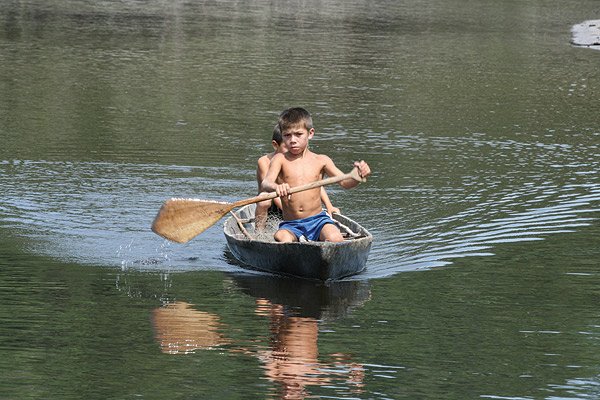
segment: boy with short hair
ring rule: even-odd
[[[276,191],[282,201],[283,220],[274,236],[275,240],[281,242],[291,242],[298,241],[302,235],[309,240],[331,241],[336,242],[344,240],[333,219],[322,210],[320,188],[289,194],[290,188],[310,183],[322,179],[324,174],[331,177],[344,174],[328,156],[314,153],[308,149],[308,145],[315,132],[310,113],[303,108],[297,107],[288,109],[281,113],[278,123],[287,152],[275,154],[271,159],[270,165],[261,185],[262,190],[268,192]],[[354,163],[360,175],[365,178],[372,173],[367,163],[362,160]],[[350,178],[338,183],[347,190],[358,185],[356,180]]]
[[[277,123],[273,130],[272,139],[271,143],[274,151],[259,158],[257,164],[257,169],[256,174],[259,192],[261,189],[261,184],[265,177],[269,168],[272,158],[279,153],[285,153],[287,149],[283,141],[280,129]],[[257,203],[255,213],[255,224],[256,230],[264,230],[268,214],[271,213],[281,216],[282,204],[281,200],[278,196],[277,198]],[[324,187],[321,187],[321,199],[329,214],[336,213],[340,213],[339,209],[333,206],[326,192]]]

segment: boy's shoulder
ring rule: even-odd
[[[269,158],[271,162],[275,160],[286,160],[286,158],[285,153],[272,153]]]
[[[261,162],[269,162],[273,159],[276,154],[277,153],[273,152],[271,153],[266,154],[262,156],[258,159],[259,164]]]
[[[257,163],[259,166],[263,164],[268,163],[270,162],[270,158],[269,160],[268,155],[262,155],[257,161]]]
[[[312,153],[312,154],[314,158],[317,162],[326,163],[331,160],[331,158],[325,154]]]

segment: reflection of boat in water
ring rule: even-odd
[[[370,287],[368,281],[344,281],[324,282],[294,279],[263,274],[229,274],[238,288],[243,292],[258,299],[265,299],[273,304],[277,304],[287,308],[294,315],[323,319],[335,319],[347,315],[350,311],[363,305],[370,298]]]
[[[365,268],[373,237],[368,231],[356,222],[345,216],[338,214],[333,215],[345,236],[344,241],[339,243],[327,242],[304,242],[280,243],[273,240],[261,240],[249,237],[245,225],[252,225],[247,221],[252,221],[254,217],[255,203],[241,208],[236,213],[237,218],[233,216],[226,220],[224,227],[224,233],[229,247],[233,255],[242,263],[255,269],[283,275],[289,275],[318,280],[335,280],[362,272]]]

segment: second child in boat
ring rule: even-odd
[[[275,240],[279,242],[291,242],[298,241],[303,235],[307,240],[341,242],[343,238],[333,219],[326,213],[322,211],[320,188],[312,189],[292,194],[289,193],[290,188],[310,183],[322,179],[324,174],[330,177],[344,175],[328,156],[311,152],[308,146],[315,132],[311,116],[308,111],[299,107],[287,109],[281,113],[278,123],[282,136],[283,143],[286,147],[287,151],[275,154],[271,159],[269,167],[261,185],[262,191],[269,192],[276,191],[282,201],[283,220],[274,236]],[[364,161],[358,161],[354,163],[361,177],[366,178],[371,172],[368,164]],[[344,189],[351,189],[359,184],[356,180],[350,178],[338,182]]]
[[[256,174],[259,192],[261,191],[261,184],[265,177],[269,168],[272,158],[277,154],[284,153],[288,150],[283,142],[279,124],[276,124],[273,130],[271,143],[273,148],[273,152],[262,156],[258,160]],[[281,217],[282,204],[281,200],[278,196],[277,198],[257,203],[255,214],[255,221],[256,231],[264,230],[268,215],[271,214]],[[334,213],[340,213],[339,209],[333,206],[324,187],[321,187],[321,200],[330,215]]]

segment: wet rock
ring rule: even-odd
[[[582,23],[573,26],[571,30],[572,34],[572,38],[571,42],[573,45],[587,47],[600,50],[600,20],[589,20]]]

